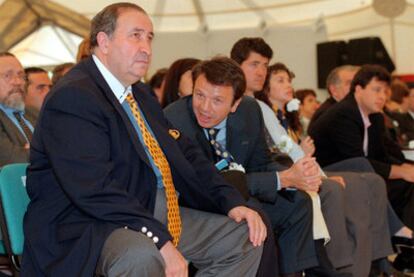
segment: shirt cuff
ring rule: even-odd
[[[281,184],[279,174],[280,173],[276,172],[277,184],[276,185],[277,191],[281,190]]]

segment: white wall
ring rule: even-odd
[[[243,37],[254,37],[259,36],[264,38],[274,50],[274,57],[272,62],[280,61],[286,64],[296,75],[294,82],[295,88],[317,88],[316,43],[327,40],[327,35],[323,28],[317,30],[313,26],[295,27],[273,26],[263,31],[258,29],[241,29],[237,30],[208,32],[203,34],[199,32],[175,33],[157,33],[153,43],[153,61],[149,73],[150,77],[158,68],[167,67],[177,59],[185,57],[194,57],[202,59],[210,58],[216,55],[224,55],[228,56],[233,45],[237,40]]]

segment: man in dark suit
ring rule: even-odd
[[[33,122],[36,122],[42,105],[46,96],[49,92],[51,88],[52,84],[47,71],[41,68],[37,67],[29,67],[25,68],[25,72],[27,80],[24,93],[25,109],[26,116]]]
[[[394,113],[393,116],[395,120],[399,123],[399,129],[401,133],[402,136],[408,141],[414,140],[414,89],[411,89],[409,94],[408,101],[408,111],[409,112],[400,114],[401,113]]]
[[[138,81],[145,75],[151,58],[152,24],[145,11],[137,5],[129,3],[117,3],[105,8],[92,19],[90,38],[93,56],[80,63],[62,79],[47,97],[38,121],[31,148],[31,162],[27,176],[27,189],[31,200],[24,221],[25,246],[22,263],[22,276],[178,276],[187,276],[187,258],[199,268],[199,276],[254,276],[259,265],[266,228],[257,213],[246,207],[242,196],[222,179],[212,165],[192,142],[168,124],[156,99]]]
[[[320,165],[327,165],[353,157],[367,157],[376,172],[384,178],[387,183],[389,200],[397,213],[406,225],[413,228],[414,224],[413,218],[414,188],[414,166],[397,161],[389,154],[384,144],[385,131],[384,120],[381,112],[385,102],[385,93],[388,88],[390,80],[389,74],[379,66],[363,66],[361,70],[357,72],[351,86],[350,94],[343,100],[330,109],[309,129],[309,133],[314,139],[316,146],[316,156]]]
[[[217,166],[226,161],[235,162],[243,167],[246,172],[249,193],[260,201],[272,222],[281,250],[281,270],[283,274],[292,274],[315,265],[315,258],[309,259],[315,255],[315,251],[312,246],[313,242],[309,213],[304,213],[306,208],[301,204],[307,197],[303,191],[308,190],[315,191],[319,189],[320,179],[319,170],[311,158],[305,158],[297,162],[290,168],[283,167],[272,161],[265,141],[264,130],[264,124],[260,109],[255,100],[248,97],[242,97],[245,90],[245,80],[243,72],[235,62],[227,58],[216,58],[197,65],[193,71],[194,89],[193,96],[182,99],[172,104],[165,109],[166,116],[178,129],[199,143],[210,160],[217,162]],[[293,194],[291,201],[286,200],[280,192]],[[307,271],[307,276],[314,276],[315,270],[311,269]],[[331,267],[329,276],[336,276],[334,271]],[[217,132],[215,138],[210,137],[210,132]],[[318,248],[318,253],[325,253],[323,249]],[[295,191],[286,192],[290,188],[294,187]],[[292,245],[292,241],[300,242]],[[216,144],[224,149],[220,150]]]
[[[25,116],[24,109],[25,107],[23,97],[24,87],[26,78],[23,68],[17,58],[9,52],[0,53],[0,167],[6,164],[20,162],[27,162],[30,142],[33,130],[33,122],[30,122]]]
[[[325,100],[317,110],[312,117],[310,125],[315,121],[325,112],[331,107],[338,102],[345,98],[349,91],[352,80],[359,67],[350,65],[344,65],[334,68],[329,74],[326,81],[326,88],[330,96],[330,97]]]

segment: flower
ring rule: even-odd
[[[280,139],[277,144],[277,148],[282,152],[284,153],[288,153],[292,150],[293,146],[293,143],[291,138],[287,135],[283,135],[279,137],[281,138]]]
[[[288,102],[286,108],[288,112],[291,112],[299,110],[300,100],[296,99],[298,98],[294,98]]]

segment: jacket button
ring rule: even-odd
[[[148,233],[147,231],[147,235],[150,239],[153,235],[153,233],[149,231]]]
[[[141,228],[141,232],[144,233],[146,233],[148,231],[146,227],[145,226]]]
[[[153,242],[156,243],[159,241],[159,238],[156,236],[153,237]]]

